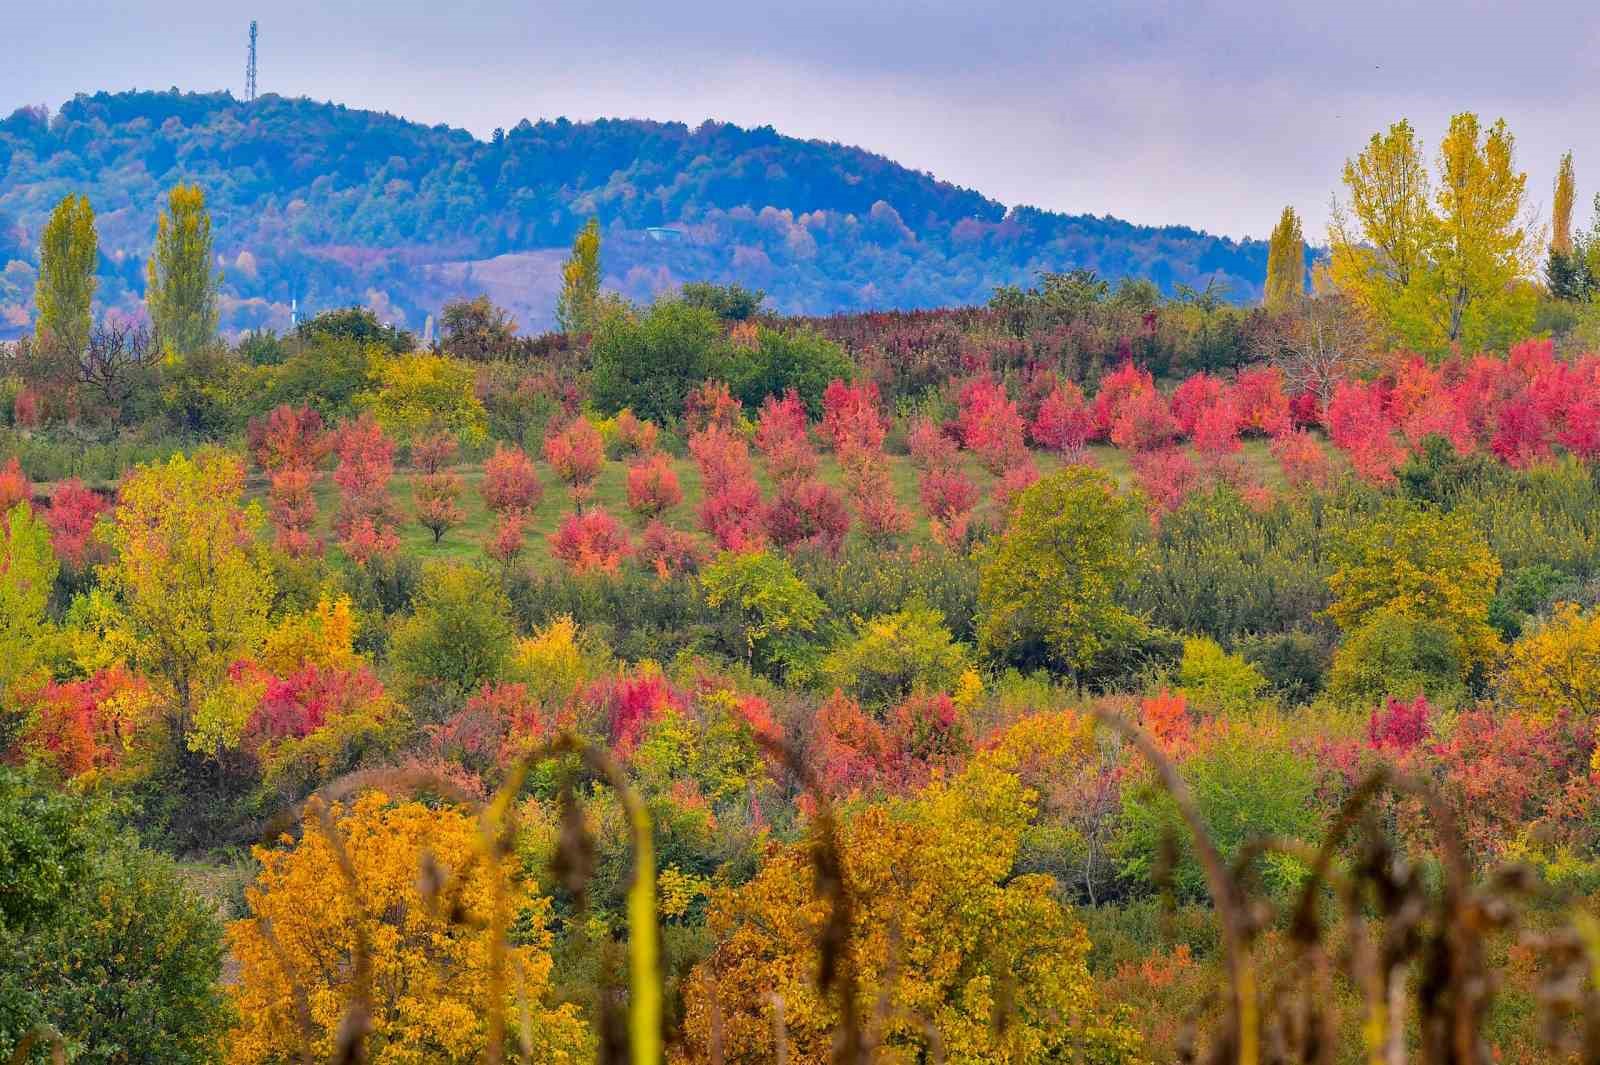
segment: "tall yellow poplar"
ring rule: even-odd
[[[563,286],[558,299],[556,314],[560,329],[569,336],[592,332],[599,295],[600,269],[599,263],[600,235],[597,218],[591,218],[574,240],[570,256],[562,268]]]
[[[1549,248],[1554,254],[1569,255],[1573,252],[1572,215],[1575,198],[1575,180],[1572,151],[1568,151],[1562,157],[1555,182],[1552,213],[1552,228]]]
[[[1291,306],[1305,294],[1304,236],[1301,221],[1292,207],[1286,206],[1269,239],[1267,270],[1265,283],[1264,304],[1269,309],[1278,310]]]

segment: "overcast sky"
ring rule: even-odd
[[[388,111],[423,122],[463,126],[482,136],[525,117],[645,117],[696,122],[708,117],[856,144],[1013,204],[1191,225],[1236,236],[1264,236],[1286,202],[1306,214],[1310,239],[1319,239],[1341,164],[1376,130],[1406,115],[1434,146],[1449,114],[1462,109],[1509,120],[1534,204],[1546,216],[1559,152],[1575,149],[1582,223],[1600,174],[1600,6],[1590,1],[1510,3],[1353,0],[1285,5],[1268,1],[948,0],[545,0],[411,0],[236,3],[231,0],[0,0],[8,40],[0,66],[0,113],[28,103],[58,106],[76,92],[124,88],[242,89],[248,21],[260,20],[260,89]]]

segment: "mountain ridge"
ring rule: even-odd
[[[22,107],[0,122],[0,330],[23,331],[31,295],[32,244],[51,206],[67,192],[87,192],[96,208],[102,239],[101,300],[103,307],[134,311],[161,196],[177,180],[198,181],[206,188],[224,273],[222,310],[227,330],[286,325],[291,301],[312,310],[361,302],[414,329],[446,299],[484,289],[535,330],[550,324],[553,257],[591,213],[602,220],[606,285],[641,300],[689,280],[735,281],[766,289],[776,310],[813,314],[979,302],[998,284],[1026,282],[1039,271],[1086,267],[1109,278],[1148,277],[1166,290],[1217,280],[1240,300],[1257,296],[1265,266],[1265,242],[1222,237],[1184,226],[1141,226],[1108,216],[1072,215],[1001,202],[855,146],[708,120],[697,125],[652,119],[526,120],[486,140],[460,128],[297,97],[267,95],[249,103],[226,94],[171,91],[80,94],[54,114]]]

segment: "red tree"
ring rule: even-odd
[[[485,545],[485,552],[490,558],[508,567],[524,552],[527,520],[523,512],[516,510],[507,510],[498,517],[492,534]]]
[[[837,554],[849,529],[850,516],[844,500],[837,491],[815,479],[804,481],[789,480],[779,486],[775,500],[766,510],[766,531],[771,541],[783,547],[810,546],[819,548],[831,556]]]
[[[1041,446],[1062,453],[1075,461],[1094,434],[1094,414],[1077,385],[1067,382],[1046,396],[1030,429],[1030,433],[1035,442]]]
[[[60,561],[75,570],[81,570],[91,562],[91,544],[96,520],[110,505],[108,501],[86,487],[76,477],[58,483],[52,495],[50,507],[43,516],[52,533],[52,545]]]
[[[542,501],[543,487],[533,462],[521,448],[501,443],[485,463],[481,491],[485,503],[492,512],[503,515],[510,513],[530,514]]]
[[[459,503],[462,490],[461,477],[449,466],[457,454],[458,444],[449,433],[438,433],[418,441],[412,448],[412,461],[419,471],[413,485],[414,505],[418,522],[432,532],[435,544],[439,542],[444,532],[464,522],[465,515]]]
[[[997,474],[1009,466],[1018,464],[1026,453],[1024,422],[1015,404],[1010,400],[1003,387],[988,377],[981,377],[968,382],[960,392],[958,421],[965,446],[974,452],[989,472]]]
[[[652,569],[663,579],[675,574],[696,569],[703,554],[700,543],[693,534],[673,528],[656,519],[648,525],[642,535],[638,556],[641,563]]]
[[[958,446],[955,440],[945,434],[933,420],[921,415],[912,425],[907,435],[907,444],[913,465],[922,471],[953,466],[957,460]]]
[[[4,514],[18,503],[31,500],[33,491],[31,482],[21,468],[19,459],[14,456],[4,466],[0,466],[0,514]]]
[[[548,537],[552,554],[579,573],[598,571],[616,573],[623,559],[634,551],[621,524],[600,506],[586,510],[569,513],[555,532]]]
[[[1184,452],[1175,447],[1136,453],[1132,461],[1136,482],[1149,500],[1152,517],[1157,518],[1176,509],[1199,482],[1199,477],[1193,463]]]
[[[1184,435],[1193,436],[1201,413],[1224,400],[1225,386],[1220,380],[1202,371],[1190,376],[1180,383],[1171,397],[1170,409]]]
[[[341,494],[341,506],[335,524],[347,553],[363,563],[376,557],[392,555],[398,544],[397,532],[398,516],[389,497],[389,481],[393,472],[394,445],[370,414],[364,414],[356,420],[345,424],[337,434],[335,447],[339,462],[332,477]]]
[[[1179,427],[1162,396],[1152,388],[1132,393],[1120,404],[1110,431],[1110,437],[1115,446],[1138,453],[1163,448],[1179,437]]]
[[[579,417],[562,429],[547,436],[544,442],[544,456],[559,479],[566,484],[575,505],[580,507],[592,497],[594,486],[604,462],[604,445],[599,431],[588,419]]]
[[[665,455],[657,452],[629,466],[627,473],[627,498],[629,507],[634,513],[647,517],[653,517],[682,503],[683,495],[676,473],[669,458]]]
[[[919,494],[925,510],[936,524],[934,531],[935,537],[951,544],[964,540],[973,508],[979,499],[978,487],[966,476],[957,469],[935,469],[923,474],[919,482]]]

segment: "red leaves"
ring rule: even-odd
[[[0,470],[0,514],[4,514],[18,503],[32,500],[32,484],[21,468],[19,459],[13,456]]]
[[[836,797],[883,790],[899,792],[925,784],[935,769],[954,771],[975,747],[970,722],[947,693],[914,693],[889,712],[882,723],[871,716],[856,701],[837,691],[819,707],[813,722],[813,752],[817,775],[825,791]]]
[[[585,418],[577,418],[561,429],[547,436],[544,441],[544,455],[559,480],[567,485],[574,503],[580,506],[590,498],[596,480],[604,462],[604,443],[597,428]]]
[[[65,777],[75,777],[92,770],[113,768],[119,765],[141,722],[130,717],[130,708],[138,705],[147,685],[120,665],[98,671],[87,679],[63,683],[49,682],[31,698],[32,712],[23,739],[23,747],[47,758]]]
[[[388,485],[393,472],[394,445],[369,413],[345,424],[336,435],[335,449],[339,463],[332,476],[341,493],[341,507],[335,523],[346,552],[359,563],[366,564],[375,558],[391,556],[398,545],[396,529],[398,521],[388,494]],[[303,508],[303,502],[296,502],[293,506]],[[286,491],[297,487],[286,484]]]
[[[690,436],[689,448],[700,468],[705,496],[699,509],[701,526],[723,549],[742,550],[758,546],[761,541],[764,515],[760,490],[755,479],[747,448],[744,441],[728,430],[714,425]]]
[[[819,429],[843,462],[854,450],[880,451],[886,435],[886,427],[878,411],[879,397],[875,384],[848,385],[836,378],[826,388],[823,399],[824,413]]]
[[[702,553],[699,542],[693,534],[673,528],[656,519],[647,526],[642,536],[638,556],[640,562],[655,571],[660,578],[665,579],[673,575],[696,568],[701,560]]]
[[[1095,427],[1094,414],[1077,385],[1068,382],[1049,393],[1040,405],[1038,413],[1030,428],[1030,434],[1035,442],[1041,446],[1077,458],[1093,435]]]
[[[935,536],[952,543],[960,541],[965,535],[971,511],[979,499],[978,487],[966,475],[953,468],[932,469],[921,476],[919,484],[919,494],[924,507],[937,526]]]
[[[489,541],[485,545],[485,552],[492,559],[505,565],[510,565],[524,551],[527,520],[522,511],[508,510],[499,517]]]
[[[1378,384],[1359,384],[1347,381],[1339,384],[1328,407],[1327,420],[1330,435],[1334,443],[1348,454],[1352,465],[1363,478],[1377,484],[1393,483],[1395,469],[1404,458],[1404,450],[1394,437],[1393,424],[1385,408],[1383,392]]]
[[[956,441],[944,433],[939,426],[926,416],[921,416],[914,422],[907,436],[907,444],[913,465],[924,471],[949,467],[957,461],[958,446]]]
[[[629,466],[627,473],[627,499],[630,510],[643,516],[653,517],[681,503],[684,495],[669,457],[657,452]]]
[[[756,445],[765,458],[768,472],[774,482],[780,483],[793,479],[805,479],[814,475],[819,462],[807,434],[806,408],[796,392],[791,388],[781,400],[769,395],[761,407],[755,438]]]
[[[501,443],[485,463],[481,492],[486,505],[497,514],[520,513],[525,515],[532,512],[542,500],[543,488],[532,460],[519,448]]]
[[[787,548],[803,545],[816,547],[830,555],[837,554],[849,529],[850,516],[843,499],[836,490],[816,480],[791,480],[779,484],[776,498],[766,512],[766,532],[774,543]]]
[[[263,418],[252,419],[247,426],[247,442],[253,458],[262,469],[270,472],[286,468],[314,469],[333,448],[334,442],[324,430],[323,420],[318,412],[309,407],[293,408],[287,405],[280,405]]]
[[[1367,728],[1367,744],[1370,749],[1405,754],[1425,740],[1432,732],[1428,721],[1432,709],[1424,696],[1419,695],[1410,703],[1390,697],[1383,708],[1370,712]]]
[[[1165,400],[1153,388],[1132,392],[1118,405],[1110,430],[1110,437],[1115,446],[1138,453],[1164,448],[1180,436],[1180,427],[1171,413]]]
[[[1149,499],[1153,517],[1175,510],[1199,482],[1199,474],[1190,458],[1177,447],[1138,453],[1132,459],[1136,483]]]
[[[1270,451],[1280,464],[1285,479],[1292,488],[1305,487],[1319,489],[1327,487],[1331,478],[1331,468],[1327,454],[1315,436],[1303,429],[1281,435],[1273,440]]]
[[[421,470],[413,485],[414,504],[418,522],[433,533],[435,544],[439,541],[445,531],[463,522],[466,517],[458,501],[462,491],[461,477],[447,466],[455,459],[458,448],[455,439],[447,433],[438,433],[418,441],[412,448],[413,463]]]
[[[548,540],[553,555],[569,565],[576,573],[598,572],[616,573],[624,557],[633,553],[633,548],[620,524],[602,508],[597,507],[584,511],[569,513],[555,532],[549,535]]]
[[[75,569],[81,569],[91,561],[90,550],[94,527],[99,515],[109,507],[109,502],[84,486],[82,482],[74,478],[57,483],[53,492],[50,507],[42,517],[52,531],[52,545],[59,560]]]
[[[1019,462],[1026,453],[1023,420],[1016,406],[1008,397],[1003,387],[986,376],[969,381],[961,390],[958,422],[965,446],[976,454],[986,469],[995,474]]]

